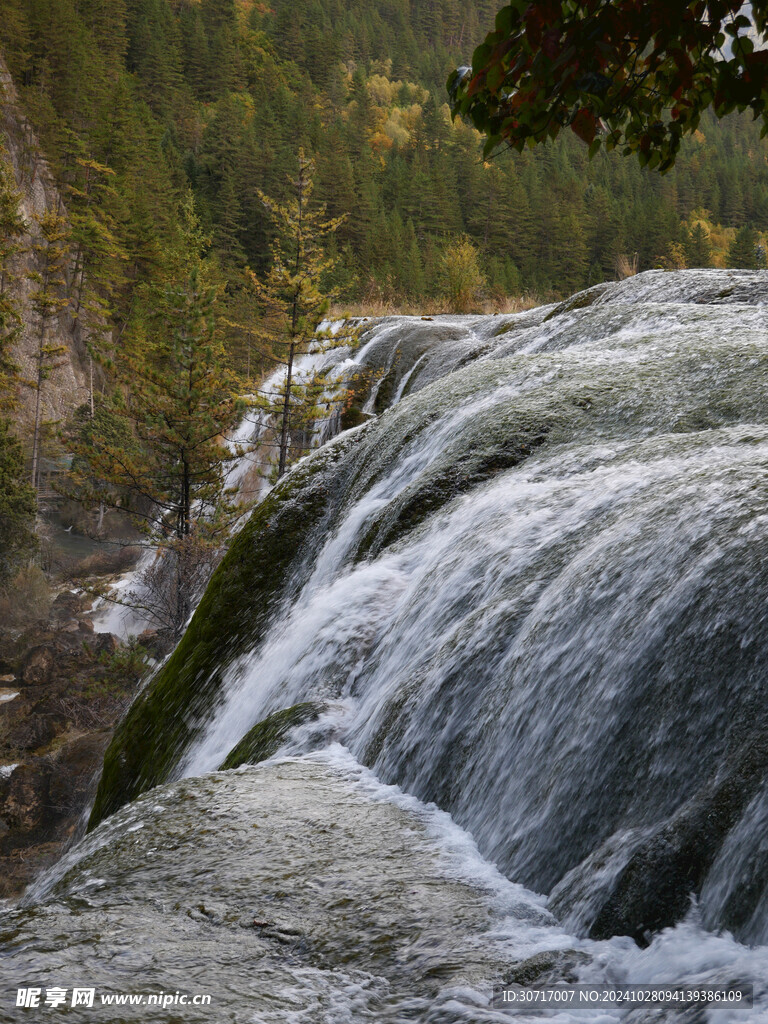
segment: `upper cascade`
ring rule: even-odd
[[[730,929],[741,941],[768,942],[768,858],[759,825],[768,813],[768,704],[764,693],[768,671],[768,392],[768,272],[712,271],[654,272],[580,293],[565,302],[509,316],[388,317],[366,326],[356,350],[339,350],[339,364],[355,372],[360,423],[299,462],[254,511],[212,581],[179,647],[130,710],[108,751],[92,824],[157,783],[286,752],[300,756],[337,740],[381,779],[447,811],[509,879],[548,895],[550,909],[580,935],[630,935],[640,943],[689,914],[692,894],[705,927]]]

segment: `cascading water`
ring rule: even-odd
[[[252,406],[235,429],[226,439],[232,451],[239,454],[227,470],[226,487],[237,492],[240,499],[248,502],[262,499],[270,488],[269,478],[278,461],[276,449],[281,425],[280,420],[258,404],[256,396],[250,395]],[[337,379],[343,379],[357,365],[351,356],[350,348],[368,318],[324,321],[318,325],[317,341],[296,357],[292,366],[292,379],[300,389],[317,377],[328,377],[328,396],[332,398]],[[282,406],[287,369],[280,364],[259,388],[260,398],[274,409]],[[301,439],[310,448],[318,446],[338,431],[338,415],[317,421],[311,436]]]
[[[768,731],[768,392],[768,275],[757,272],[650,273],[582,293],[567,302],[508,317],[387,318],[368,329],[356,353],[338,352],[338,361],[380,370],[358,407],[379,414],[301,461],[258,507],[214,578],[180,646],[127,716],[108,753],[92,822],[115,812],[30,895],[4,938],[12,967],[31,957],[36,971],[74,962],[61,943],[33,939],[35,928],[92,940],[105,914],[110,926],[91,957],[99,984],[130,990],[118,951],[141,934],[152,949],[169,948],[177,973],[195,971],[198,941],[210,966],[195,972],[223,1001],[222,1021],[492,1021],[510,1018],[489,1008],[490,982],[537,963],[540,976],[611,982],[755,982],[756,1010],[689,1010],[682,1020],[768,1020]],[[586,1017],[560,1010],[557,1020],[678,1020],[666,1011],[585,1011]],[[253,972],[248,1008],[230,973],[239,956]],[[173,986],[173,968],[154,959],[152,985]],[[263,765],[208,775],[221,767],[267,759]],[[134,924],[120,917],[127,898]],[[142,895],[124,895],[133,878]]]

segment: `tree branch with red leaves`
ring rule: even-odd
[[[755,48],[754,35],[763,40],[768,34],[768,0],[752,3],[749,17],[741,0],[544,0],[514,0],[498,12],[495,28],[473,54],[472,67],[458,68],[447,81],[454,115],[466,116],[486,137],[485,154],[505,144],[517,150],[552,139],[568,127],[596,152],[602,146],[638,156],[641,164],[664,171],[673,165],[683,137],[696,129],[704,110],[711,107],[719,119],[732,112],[749,110],[768,127],[768,50]]]

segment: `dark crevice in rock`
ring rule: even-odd
[[[729,831],[739,819],[768,773],[768,739],[760,735],[744,743],[711,784],[699,792],[637,849],[617,879],[611,894],[598,913],[590,929],[590,937],[600,940],[617,935],[629,935],[641,945],[647,945],[652,933],[673,925],[683,918],[689,909],[691,896],[699,894],[703,881]]]

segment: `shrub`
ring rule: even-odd
[[[465,313],[477,307],[485,282],[479,266],[477,251],[468,236],[462,236],[456,241],[450,242],[443,253],[441,261],[444,285],[451,310],[458,313]]]
[[[37,566],[28,566],[21,569],[0,593],[0,622],[13,628],[22,628],[31,623],[47,617],[51,601],[51,590],[43,571]]]

